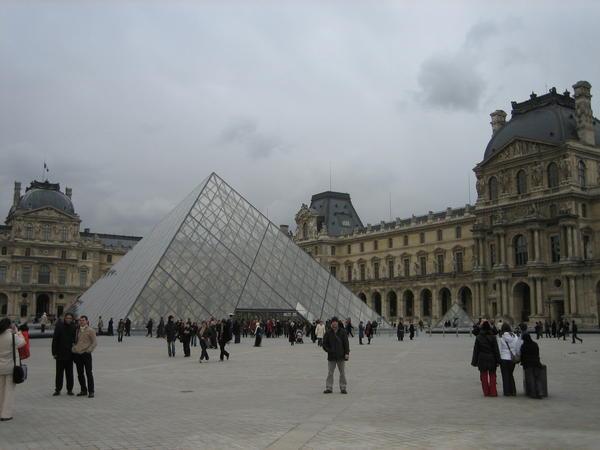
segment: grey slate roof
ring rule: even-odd
[[[486,160],[514,139],[519,138],[543,142],[559,146],[567,140],[577,139],[575,115],[575,102],[568,92],[561,94],[556,93],[556,89],[552,88],[549,93],[538,97],[533,94],[530,100],[520,103],[512,102],[512,118],[506,124],[493,135],[486,148],[484,158]],[[596,142],[600,144],[600,126],[597,119],[594,119]]]
[[[319,231],[324,223],[327,228],[328,236],[337,236],[352,233],[355,228],[363,228],[362,223],[352,204],[350,194],[330,191],[326,191],[312,196],[310,208],[319,215],[318,222]]]
[[[108,234],[83,232],[80,232],[80,236],[83,238],[93,238],[98,237],[102,243],[105,248],[117,248],[122,247],[128,249],[132,248],[143,238],[134,236],[128,236]]]

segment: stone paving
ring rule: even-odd
[[[371,345],[359,346],[356,337],[351,342],[351,357],[348,366],[349,395],[322,395],[326,371],[325,354],[309,342],[292,347],[283,339],[264,339],[262,348],[253,348],[250,338],[231,346],[231,361],[218,362],[218,351],[212,349],[210,362],[198,364],[199,347],[193,349],[192,358],[183,358],[180,345],[176,358],[168,358],[165,341],[135,336],[119,344],[111,337],[99,337],[99,347],[93,356],[97,398],[52,397],[54,372],[49,339],[32,340],[32,357],[29,361],[29,379],[17,388],[17,403],[13,421],[0,423],[0,449],[102,448],[113,449],[280,448],[284,449],[371,448],[556,448],[600,448],[600,395],[600,335],[583,335],[583,344],[544,339],[540,341],[542,359],[548,366],[550,398],[532,401],[521,394],[522,369],[516,369],[518,398],[483,398],[476,369],[469,366],[473,339],[465,335],[420,336],[414,341],[397,342],[393,336],[377,336]]]

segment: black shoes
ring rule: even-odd
[[[79,392],[76,396],[80,397],[85,396],[89,395],[88,394],[88,392],[86,391],[81,391],[83,392]]]
[[[341,389],[341,394],[347,394],[348,393],[346,389]]]
[[[67,391],[67,395],[69,396],[73,396],[75,394],[71,391]]]
[[[322,392],[325,394],[331,394],[332,392],[332,390],[330,389],[326,389]]]
[[[60,395],[60,391],[55,391],[52,395],[54,396],[58,396]]]
[[[95,396],[93,392],[91,392],[88,394],[88,398],[94,398]]]

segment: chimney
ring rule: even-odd
[[[72,188],[66,187],[65,190],[65,194],[70,200],[72,196]]]
[[[589,82],[585,81],[580,81],[573,85],[575,102],[575,111],[577,134],[580,141],[589,145],[596,145],[593,121],[593,115],[591,105],[591,86]]]
[[[491,119],[492,119],[490,123],[491,123],[493,132],[493,135],[497,133],[497,131],[505,125],[506,121],[506,117],[507,113],[502,110],[496,110],[490,114]]]
[[[19,182],[15,182],[14,184],[14,188],[13,205],[16,207],[18,205],[21,195],[21,183]]]
[[[289,234],[289,225],[283,225],[283,224],[279,226],[280,231],[287,235]]]

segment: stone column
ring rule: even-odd
[[[474,283],[473,304],[473,318],[478,317],[479,313],[479,283],[477,282],[475,283]]]
[[[401,318],[405,318],[405,304],[403,292],[402,295],[398,293],[397,303],[398,311],[398,317]]]
[[[439,297],[439,289],[435,289],[432,293],[432,315],[435,319],[435,321],[439,320],[441,318],[440,311],[440,303],[441,301]]]
[[[529,277],[530,285],[530,302],[531,316],[537,316],[537,292],[538,288],[537,283],[537,278],[533,277],[531,277],[530,279]]]
[[[507,253],[506,248],[506,238],[504,233],[503,232],[500,236],[500,240],[501,246],[500,244],[501,254],[501,264],[503,265],[507,265],[508,263]]]
[[[510,315],[509,305],[508,292],[507,281],[503,280],[501,280],[502,298],[502,314],[505,315]]]
[[[534,231],[532,230],[527,230],[527,238],[528,256],[528,260],[532,262],[536,261],[537,259],[537,254],[535,251],[534,235]]]
[[[578,313],[577,303],[576,290],[576,277],[572,275],[569,279],[570,302],[570,312],[573,316],[574,315]]]
[[[536,259],[536,261],[540,261],[542,260],[541,256],[540,243],[540,239],[539,230],[537,229],[535,230],[534,231],[534,244]]]
[[[564,276],[563,283],[564,306],[564,311],[567,315],[571,313],[570,304],[570,287],[569,276]]]
[[[544,316],[545,314],[543,300],[543,282],[542,278],[537,278],[536,281],[537,285],[536,292],[536,298],[535,300],[537,304],[537,312],[539,316]]]
[[[571,226],[567,226],[565,230],[567,235],[567,243],[568,259],[572,259],[574,255],[573,252],[572,228]]]

